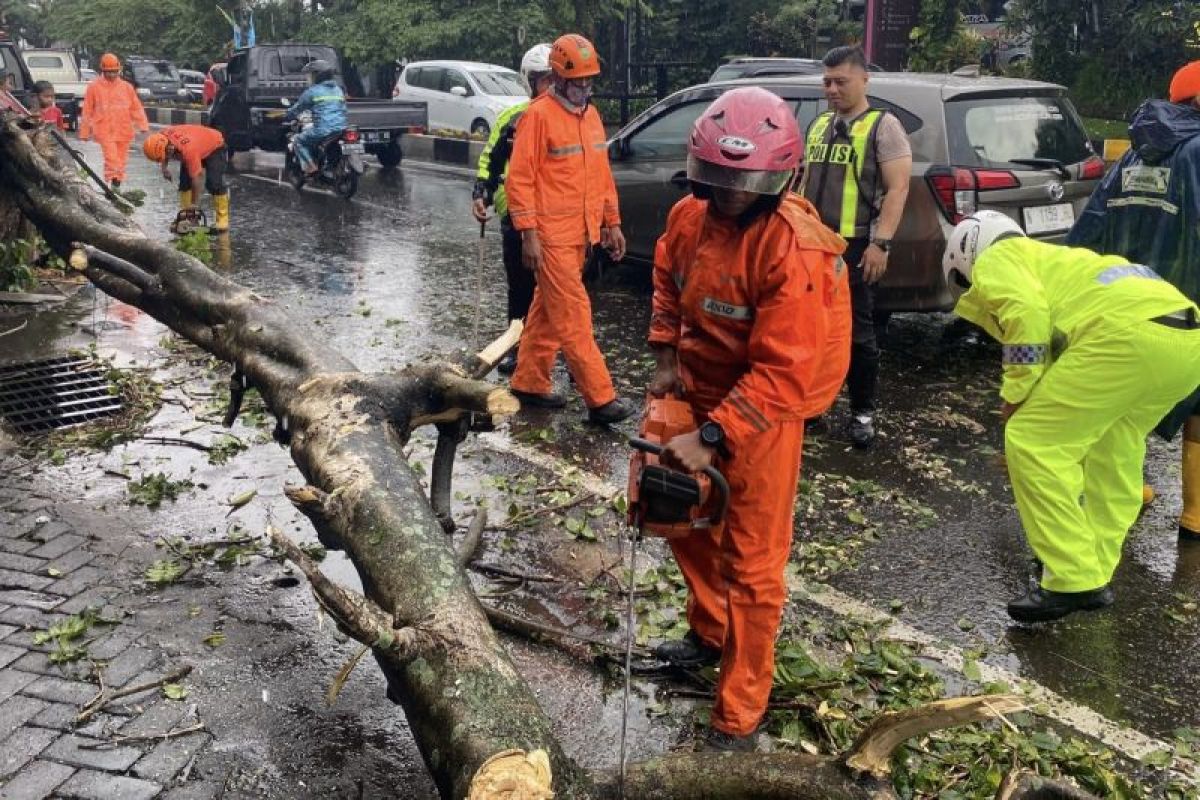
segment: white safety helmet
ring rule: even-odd
[[[526,52],[522,58],[519,71],[533,89],[534,76],[551,72],[552,68],[550,64],[551,45],[547,43],[540,43],[535,45]]]
[[[974,264],[981,253],[988,247],[1000,239],[1015,235],[1026,236],[1017,222],[999,211],[984,210],[968,216],[956,225],[948,239],[942,262],[946,283],[956,297],[970,286]]]

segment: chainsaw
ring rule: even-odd
[[[729,489],[725,477],[714,467],[710,466],[700,472],[688,474],[664,466],[659,459],[665,445],[674,437],[691,432],[698,427],[690,405],[676,398],[651,398],[647,403],[639,438],[630,438],[630,444],[634,451],[630,463],[628,493],[628,523],[643,534],[670,539],[685,537],[695,530],[721,528],[728,503]]]
[[[180,209],[170,227],[170,232],[179,235],[184,235],[208,226],[207,218],[203,209],[197,206],[190,206]]]
[[[635,621],[634,603],[637,583],[637,551],[639,538],[646,535],[671,539],[683,538],[698,530],[712,530],[718,534],[723,526],[730,493],[727,481],[719,470],[710,466],[699,472],[688,474],[665,466],[659,461],[665,446],[675,436],[686,434],[697,429],[696,419],[689,404],[674,397],[648,399],[639,436],[628,440],[633,450],[630,463],[628,491],[628,522],[632,532],[629,551],[629,582],[626,600],[625,649],[625,678],[619,761],[619,797],[624,797],[626,770],[626,745],[633,664],[633,649]],[[651,671],[661,671],[661,666],[654,666]]]

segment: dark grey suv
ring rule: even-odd
[[[883,311],[927,311],[948,309],[954,301],[944,282],[940,262],[947,234],[962,217],[984,207],[1001,211],[1016,219],[1031,236],[1050,241],[1061,241],[1104,171],[1104,162],[1095,155],[1080,120],[1063,87],[1045,83],[1004,78],[977,78],[909,73],[872,73],[868,92],[872,105],[893,111],[909,133],[914,159],[908,202],[878,299]],[[688,190],[685,169],[687,136],[696,117],[721,93],[737,86],[758,85],[777,93],[794,106],[803,131],[825,107],[821,75],[798,75],[707,84],[683,90],[660,102],[630,122],[610,141],[610,155],[631,259],[649,262],[671,206]]]

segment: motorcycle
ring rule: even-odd
[[[315,174],[309,175],[305,173],[296,154],[294,139],[300,132],[313,124],[308,120],[301,119],[288,122],[287,143],[284,170],[290,184],[300,192],[308,181],[313,181],[330,186],[335,193],[345,199],[350,199],[357,191],[360,177],[365,169],[363,159],[364,148],[356,128],[350,127],[324,138],[313,149],[313,156],[318,168]]]

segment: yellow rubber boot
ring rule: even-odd
[[[186,209],[192,207],[194,204],[194,195],[192,190],[179,190],[179,201],[180,209]]]
[[[1183,511],[1180,519],[1179,536],[1181,540],[1200,541],[1200,442],[1184,439],[1183,446],[1182,477]]]
[[[230,223],[230,206],[228,194],[213,195],[213,201],[215,213],[215,221],[212,227],[212,231],[216,233],[224,233],[229,231]]]

